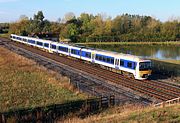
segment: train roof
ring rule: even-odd
[[[93,49],[94,51],[95,52],[100,54],[109,56],[119,58],[117,57],[124,59],[133,61],[140,62],[151,61],[149,60],[143,59],[139,57],[134,55],[121,53],[110,51],[98,49]]]
[[[67,46],[75,47],[78,48],[82,48],[87,50],[91,50],[92,52],[97,53],[104,55],[118,58],[122,58],[128,60],[139,62],[142,62],[149,61],[151,60],[146,60],[134,55],[121,53],[110,51],[99,49],[97,49],[93,48],[80,45],[72,44],[67,44],[59,42],[54,42],[50,40],[38,39],[33,37],[21,36],[20,36],[13,34],[10,35],[15,36],[21,37],[28,38],[36,40],[50,42],[54,44],[58,44],[56,45],[61,44]]]

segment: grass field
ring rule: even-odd
[[[117,107],[110,109],[107,110],[102,113],[93,116],[87,117],[89,118],[81,119],[76,117],[71,119],[68,119],[63,122],[68,123],[172,123],[179,123],[180,121],[180,104],[178,105],[162,108],[157,108],[151,107],[143,108],[139,106],[130,105],[126,105],[121,107]]]
[[[180,60],[174,60],[170,59],[162,60],[155,58],[150,58],[150,60],[153,60],[161,62],[170,63],[180,65]]]
[[[15,109],[24,108],[31,108],[39,106],[43,106],[53,104],[57,104],[64,103],[70,101],[82,99],[86,98],[86,96],[77,92],[73,87],[69,85],[68,81],[69,79],[65,77],[63,77],[51,71],[47,72],[45,68],[38,66],[35,62],[13,53],[1,47],[0,48],[0,112],[2,112]]]
[[[3,34],[0,34],[0,37],[7,38],[9,38],[9,34],[7,33]]]

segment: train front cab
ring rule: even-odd
[[[136,71],[137,74],[136,74],[135,78],[141,80],[147,79],[151,74],[152,70],[151,60],[150,62],[150,60],[146,60],[144,61],[140,61],[137,66]]]

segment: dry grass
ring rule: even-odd
[[[0,48],[0,112],[14,109],[25,108],[31,108],[39,106],[44,106],[46,105],[64,103],[70,101],[82,99],[86,98],[86,96],[77,92],[72,86],[68,84],[69,79],[60,75],[59,75],[52,71],[47,71],[47,69],[39,66],[34,62],[33,61],[16,54],[13,53],[1,47]]]
[[[156,123],[163,122],[161,123],[168,122],[180,122],[180,105],[170,106],[172,107],[160,108],[148,107],[144,108],[140,106],[128,105],[125,106],[117,107],[107,110],[104,112],[97,115],[91,116],[87,118],[83,119],[77,118],[77,117],[70,119],[65,120],[64,123]]]

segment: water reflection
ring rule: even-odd
[[[113,51],[120,52],[124,53],[129,54],[140,56],[147,58],[155,58],[163,60],[169,59],[176,60],[180,60],[180,48],[179,46],[171,45],[133,45],[129,46],[115,45],[88,45],[88,46],[96,48],[108,50]]]

